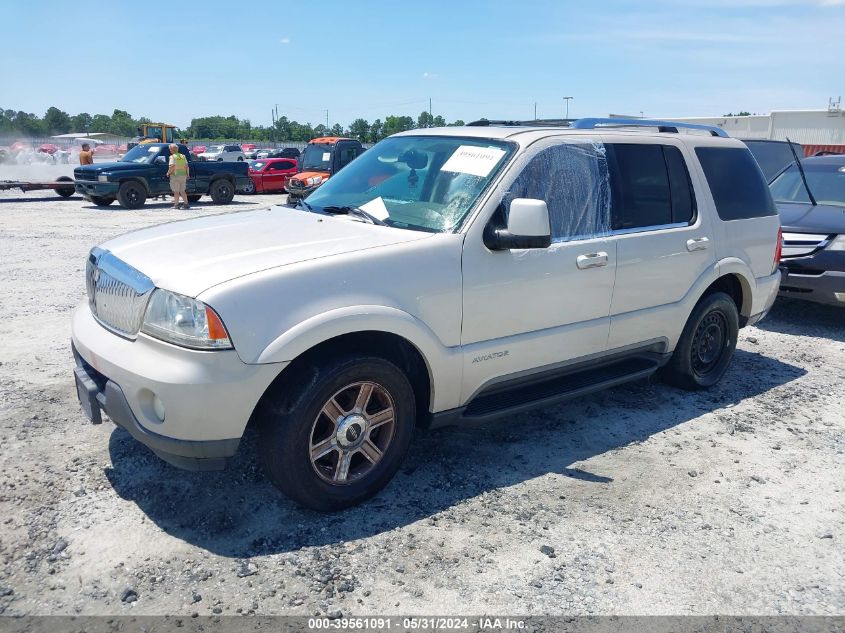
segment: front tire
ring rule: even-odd
[[[192,203],[196,202],[200,200],[202,196],[201,194],[188,194],[187,197],[189,202]]]
[[[97,196],[91,196],[91,200],[96,206],[105,207],[110,205],[116,200],[113,198],[103,197]]]
[[[303,371],[294,383],[286,382],[266,395],[259,410],[259,459],[270,480],[277,488],[300,504],[318,511],[335,511],[355,505],[379,492],[396,473],[406,453],[414,432],[416,413],[413,389],[404,373],[390,361],[376,357],[347,356],[314,364]]]
[[[241,189],[241,193],[250,195],[256,193],[256,187],[255,182],[250,179],[250,182]]]
[[[233,200],[235,193],[235,189],[232,183],[225,178],[221,178],[213,182],[210,189],[210,196],[215,203],[223,205],[228,204]]]
[[[147,195],[146,189],[138,181],[126,181],[119,187],[117,198],[121,206],[130,209],[136,209],[142,207],[146,201]]]
[[[727,370],[734,355],[738,336],[739,317],[736,305],[730,296],[722,292],[716,292],[706,296],[697,304],[689,318],[669,363],[660,370],[661,377],[668,383],[686,390],[698,390],[710,387],[719,382]]]

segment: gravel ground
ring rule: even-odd
[[[404,468],[379,496],[361,507],[330,516],[302,510],[276,492],[254,464],[254,438],[248,438],[228,472],[189,474],[166,465],[112,424],[87,425],[76,401],[69,344],[71,311],[84,299],[83,263],[89,247],[128,230],[199,215],[256,208],[280,200],[280,196],[240,196],[227,208],[200,202],[193,211],[171,211],[168,203],[151,204],[140,211],[95,208],[78,197],[62,200],[49,193],[0,192],[0,555],[0,614],[419,614],[494,613],[535,614],[845,614],[843,454],[845,422],[845,311],[781,300],[763,324],[742,331],[734,364],[721,386],[693,395],[650,380],[477,428],[455,428],[418,434]],[[0,179],[23,177],[0,170]]]

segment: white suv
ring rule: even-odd
[[[245,155],[240,145],[215,145],[209,147],[197,156],[200,160],[211,161],[225,162],[241,161],[245,160]]]
[[[78,395],[88,417],[99,422],[102,411],[162,458],[185,469],[218,469],[234,454],[248,424],[258,427],[258,456],[273,484],[302,504],[321,510],[341,509],[373,495],[390,480],[405,455],[415,428],[506,416],[658,372],[670,383],[686,389],[709,387],[722,378],[734,354],[738,328],[756,322],[768,311],[778,292],[779,220],[764,179],[748,149],[719,130],[662,121],[578,120],[568,127],[523,126],[485,121],[467,127],[417,130],[393,136],[375,145],[296,207],[281,207],[166,224],[120,237],[92,250],[87,265],[88,302],[75,312],[72,335]]]

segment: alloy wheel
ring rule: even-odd
[[[365,381],[350,384],[337,391],[322,407],[313,424],[310,432],[309,455],[312,467],[321,479],[333,485],[345,485],[355,482],[370,473],[381,461],[394,438],[396,409],[392,398],[385,388],[375,382]]]

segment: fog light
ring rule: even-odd
[[[835,292],[834,295],[838,301],[843,302],[845,302],[845,293],[837,292]]]
[[[162,423],[165,419],[165,408],[162,402],[158,396],[154,396],[153,403],[153,408],[156,415]]]

